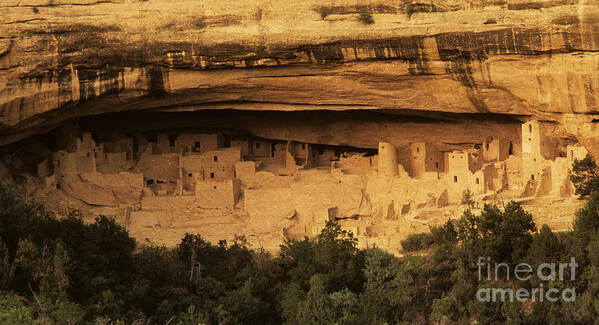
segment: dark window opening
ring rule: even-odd
[[[217,186],[212,187],[215,189],[217,189]]]
[[[222,134],[221,132],[222,136],[223,147],[227,147],[226,148],[230,147],[231,143],[231,135],[229,134]]]
[[[90,157],[90,152],[87,152],[87,157]]]
[[[534,174],[531,174],[531,180],[535,180]]]
[[[201,142],[199,141],[194,141],[193,148],[191,149],[195,152],[199,152],[201,149]]]
[[[258,142],[255,144],[257,149],[261,148],[260,147],[260,143]]]
[[[188,173],[188,177],[192,178],[190,177],[192,177],[192,173]]]
[[[458,180],[457,176],[454,176],[454,183],[457,183],[458,181]]]
[[[169,146],[174,147],[175,145],[175,139],[169,138]]]
[[[486,150],[489,150],[489,142],[487,142],[486,145]]]
[[[513,155],[513,144],[514,143],[510,142],[508,152],[509,155]]]
[[[435,168],[438,169],[438,162],[435,162]]]
[[[57,189],[61,189],[61,185],[60,184],[56,184],[56,187]]]
[[[305,144],[302,144],[301,146],[304,151],[305,149]]]
[[[324,149],[319,149],[318,151],[319,155],[323,155],[324,153]]]
[[[146,185],[152,185],[154,184],[154,180],[153,179],[149,179],[147,180],[146,181]]]
[[[274,157],[275,155],[275,151],[276,149],[274,144],[271,144],[271,157]]]
[[[529,132],[532,132],[532,125],[529,125]]]
[[[96,158],[97,160],[98,156],[96,151],[94,154],[94,158]]]
[[[421,152],[419,151],[419,147],[416,148],[417,153]]]
[[[214,173],[210,173],[210,178],[214,178],[215,174],[214,176]]]
[[[164,184],[165,182],[161,180],[157,180],[157,184]]]
[[[481,183],[479,182],[479,178],[476,178],[475,182],[476,180],[476,184],[477,184]]]
[[[213,159],[214,162],[217,162],[218,161],[218,157],[216,156],[214,156]]]

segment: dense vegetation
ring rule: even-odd
[[[211,244],[195,234],[187,234],[176,248],[146,247],[136,250],[135,242],[122,227],[107,218],[98,218],[94,224],[85,224],[76,216],[56,220],[40,206],[21,197],[14,187],[0,183],[0,324],[340,324],[471,324],[474,320],[480,324],[591,324],[599,317],[599,258],[599,194],[589,188],[587,205],[577,213],[572,232],[554,233],[546,226],[537,229],[532,217],[516,203],[488,204],[476,210],[471,198],[466,198],[467,208],[461,217],[432,228],[430,233],[413,235],[403,242],[405,256],[399,258],[378,248],[359,250],[354,236],[334,223],[328,223],[317,238],[285,241],[277,257],[250,248],[243,238]],[[476,299],[479,289],[489,287],[512,288],[532,288],[541,286],[540,279],[534,276],[524,281],[514,279],[502,268],[497,278],[480,278],[479,257],[488,257],[491,262],[503,262],[512,269],[519,263],[527,263],[535,267],[542,263],[569,262],[573,256],[578,264],[573,278],[568,267],[565,278],[543,282],[544,289],[575,288],[575,302],[526,301],[482,302]]]

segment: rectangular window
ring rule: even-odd
[[[218,161],[218,157],[216,156],[214,156],[213,159],[214,162],[217,162]]]
[[[457,183],[458,181],[458,180],[457,176],[454,176],[454,183]]]
[[[476,178],[475,182],[476,180],[476,184],[479,184],[479,178]]]
[[[214,173],[210,173],[210,178],[214,178],[215,174],[214,176]]]
[[[256,148],[259,149],[260,147],[260,143],[258,142],[256,142]]]
[[[199,141],[194,141],[193,148],[191,149],[195,152],[199,152],[201,149],[201,142]]]

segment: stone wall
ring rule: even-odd
[[[234,208],[239,198],[240,192],[240,181],[237,179],[229,179],[231,180],[217,181],[210,181],[196,182],[195,195],[197,204],[203,208],[227,208],[231,209]]]

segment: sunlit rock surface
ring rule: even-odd
[[[462,150],[483,142],[489,137],[520,137],[520,123],[530,120],[540,121],[540,132],[546,140],[540,150],[545,159],[566,158],[565,146],[581,144],[594,157],[599,159],[598,98],[599,32],[599,6],[593,1],[436,1],[423,3],[370,1],[245,1],[151,0],[143,1],[45,0],[9,0],[0,2],[0,144],[12,145],[46,134],[71,119],[81,119],[82,130],[142,131],[183,128],[214,128],[243,130],[261,138],[312,144],[374,149],[383,141],[402,149],[413,143],[433,143],[441,151]],[[129,185],[88,177],[81,176],[57,193],[48,194],[56,205],[114,207],[134,202]],[[312,232],[310,222],[301,229],[288,225],[289,208],[280,208],[273,227],[295,237]],[[382,231],[406,233],[427,228],[425,224],[412,220],[398,227],[368,226],[371,235]],[[174,221],[170,224],[177,229],[168,240],[162,238],[157,241],[173,243],[182,230],[195,228]],[[138,227],[139,237],[152,237],[164,220],[148,228]],[[213,237],[232,235],[231,226],[214,226]],[[371,13],[374,24],[365,24],[356,19],[361,12]],[[71,201],[74,193],[94,192],[97,187],[100,194]],[[567,177],[567,171],[553,163],[554,176]],[[244,221],[244,233],[252,234],[252,217]],[[445,190],[438,188],[431,191],[438,201]],[[5,162],[1,170],[14,173],[15,168]],[[458,210],[440,213],[439,221]],[[372,180],[369,189],[384,187]],[[388,206],[390,200],[381,198],[380,206]],[[218,220],[223,213],[213,213]]]

